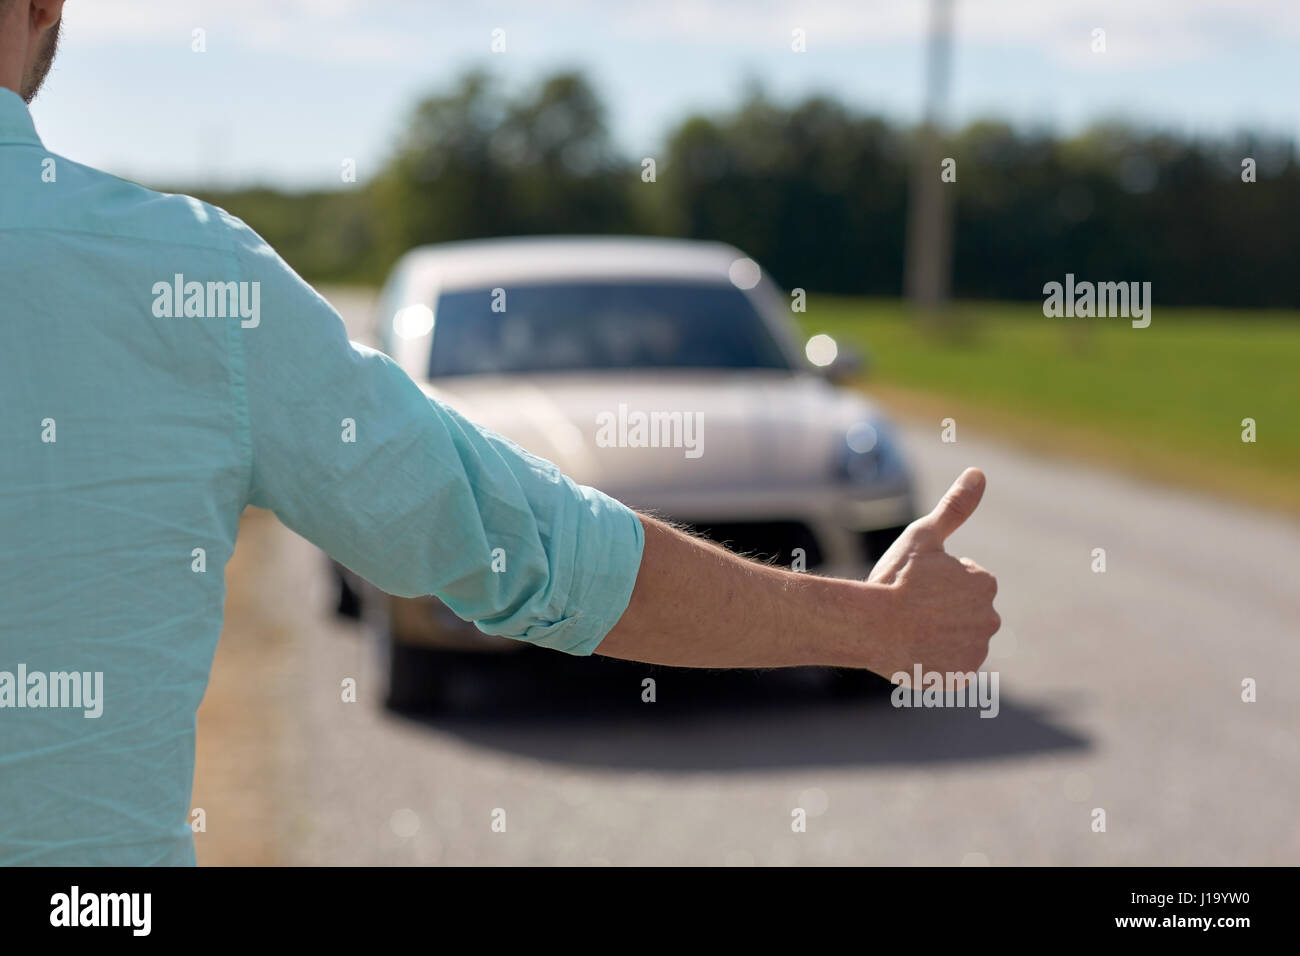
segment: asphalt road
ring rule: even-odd
[[[1300,689],[1300,590],[1296,586],[1300,524],[1083,467],[1048,462],[964,433],[956,408],[959,442],[941,443],[938,422],[903,429],[927,500],[934,500],[964,465],[977,463],[990,477],[984,503],[950,544],[999,574],[1002,626],[987,666],[1000,672],[1000,714],[984,720],[971,711],[896,711],[883,696],[839,701],[805,673],[688,675],[633,666],[605,669],[569,659],[531,658],[466,682],[479,696],[457,717],[414,719],[387,715],[375,701],[371,648],[358,627],[332,619],[324,557],[263,513],[251,514],[242,532],[223,652],[263,673],[249,699],[269,710],[260,732],[259,815],[269,856],[279,861],[333,864],[1300,864]],[[642,676],[657,677],[658,703],[640,702]],[[203,842],[222,839],[217,825],[199,837],[200,861],[215,859]],[[351,322],[362,314],[362,299],[336,297]],[[341,701],[341,682],[358,679],[358,702]],[[274,649],[249,628],[274,621]],[[791,832],[794,808],[807,811],[807,832]],[[1245,678],[1257,680],[1257,702],[1240,699]],[[1106,573],[1093,572],[1093,548],[1106,549]],[[1105,832],[1093,831],[1097,808],[1105,811]]]

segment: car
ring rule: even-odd
[[[860,370],[860,362],[823,334],[803,343],[791,315],[793,303],[749,256],[719,242],[633,237],[531,237],[454,242],[414,248],[395,265],[379,297],[374,334],[381,348],[431,396],[632,507],[689,527],[733,550],[810,573],[861,578],[916,514],[913,477],[887,417],[864,394],[841,384]],[[382,594],[341,567],[340,612],[366,617],[381,640],[386,702],[396,709],[432,707],[450,694],[448,658],[515,651],[527,645],[479,632],[431,596],[412,600]]]

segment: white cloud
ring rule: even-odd
[[[1300,38],[1300,4],[1293,0],[954,0],[956,42],[1034,48],[1061,60],[1079,62],[1091,57],[1091,31],[1098,26],[1107,31],[1107,55],[1125,62],[1191,60],[1211,56],[1227,43],[1249,41],[1272,35]],[[929,0],[814,0],[797,4],[775,0],[663,0],[657,4],[621,4],[616,15],[624,29],[645,36],[664,36],[687,42],[733,47],[769,43],[787,45],[794,27],[806,29],[810,53],[819,46],[840,47],[920,40],[928,30]],[[594,17],[602,5],[585,4]]]
[[[131,41],[171,42],[188,49],[195,27],[207,31],[209,50],[215,51],[224,43],[240,49],[328,61],[373,61],[419,54],[421,38],[409,28],[414,15],[428,20],[429,4],[419,4],[409,0],[388,0],[382,5],[364,0],[230,0],[200,2],[196,0],[97,0],[65,7],[65,24],[71,40],[96,44],[118,44]]]
[[[167,39],[188,46],[193,27],[207,28],[210,42],[227,42],[249,50],[327,61],[379,61],[426,55],[452,32],[463,38],[466,17],[506,25],[528,23],[534,40],[544,43],[548,32],[570,47],[572,39],[590,33],[596,43],[606,31],[695,46],[711,44],[730,49],[788,48],[793,27],[807,30],[809,51],[919,40],[926,32],[929,0],[661,0],[651,3],[592,0],[502,0],[466,6],[464,0],[215,0],[96,0],[67,6],[65,20],[79,41],[100,43]],[[1257,44],[1263,37],[1300,38],[1300,3],[1295,0],[955,0],[956,43],[1034,49],[1066,63],[1082,63],[1090,58],[1091,31],[1098,26],[1107,31],[1107,61],[1137,65],[1205,59],[1228,46]]]

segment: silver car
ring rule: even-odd
[[[689,526],[739,552],[813,573],[860,578],[915,514],[912,476],[885,417],[862,393],[835,384],[857,368],[826,335],[803,343],[791,318],[791,302],[742,251],[720,243],[644,238],[540,237],[448,243],[413,249],[396,264],[380,296],[374,333],[381,346],[427,393],[628,505]],[[525,645],[480,633],[431,597],[411,600],[379,594],[341,569],[345,610],[363,609],[384,639],[388,701],[398,707],[432,704],[443,693],[438,653],[516,651]]]

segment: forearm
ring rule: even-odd
[[[891,591],[888,587],[798,573],[750,561],[644,516],[645,544],[641,565],[628,609],[595,651],[601,655],[667,665],[701,667],[773,667],[803,665],[870,666],[870,645],[883,639]]]
[[[757,564],[649,518],[641,518],[646,540],[631,600],[619,621],[595,650],[609,656],[671,665],[707,667],[765,667],[823,665],[865,668],[892,679],[919,666],[924,670],[967,674],[982,665],[1001,620],[993,607],[997,579],[974,562],[946,554],[943,543],[972,513],[983,496],[985,477],[977,468],[964,471],[932,512],[909,525],[877,561],[867,582],[821,578]]]

